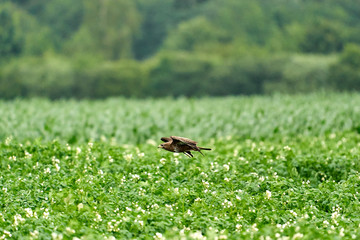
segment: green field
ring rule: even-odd
[[[41,99],[5,101],[0,102],[0,239],[180,239],[322,239],[360,239],[360,94],[314,94],[293,96],[277,95],[270,97],[237,97],[192,99],[128,100],[115,98],[101,101],[86,101],[64,100],[53,102]],[[214,151],[204,152],[205,156],[195,153],[193,159],[161,150],[156,147],[160,142],[159,136],[177,135],[192,138],[198,141],[200,146],[211,147]]]

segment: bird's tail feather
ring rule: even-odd
[[[209,148],[199,147],[200,150],[213,150]]]

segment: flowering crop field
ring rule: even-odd
[[[139,100],[112,99],[101,101],[83,101],[65,100],[53,102],[41,99],[0,102],[0,219],[0,239],[247,239],[360,239],[360,94],[315,94],[306,96],[238,97],[226,98]],[[205,156],[195,153],[195,157],[191,159],[182,154],[175,154],[158,149],[159,136],[180,135],[198,140],[200,146],[210,147],[214,150],[204,152]]]

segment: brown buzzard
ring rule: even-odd
[[[193,157],[192,153],[189,151],[197,151],[201,153],[203,155],[201,151],[199,150],[211,150],[210,148],[198,147],[196,142],[190,139],[182,137],[175,136],[171,136],[169,137],[162,137],[161,140],[166,143],[164,143],[159,145],[158,147],[164,149],[168,151],[180,153],[181,152],[185,154],[185,155],[189,157]]]

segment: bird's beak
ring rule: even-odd
[[[163,146],[159,145],[158,148],[163,148]]]

